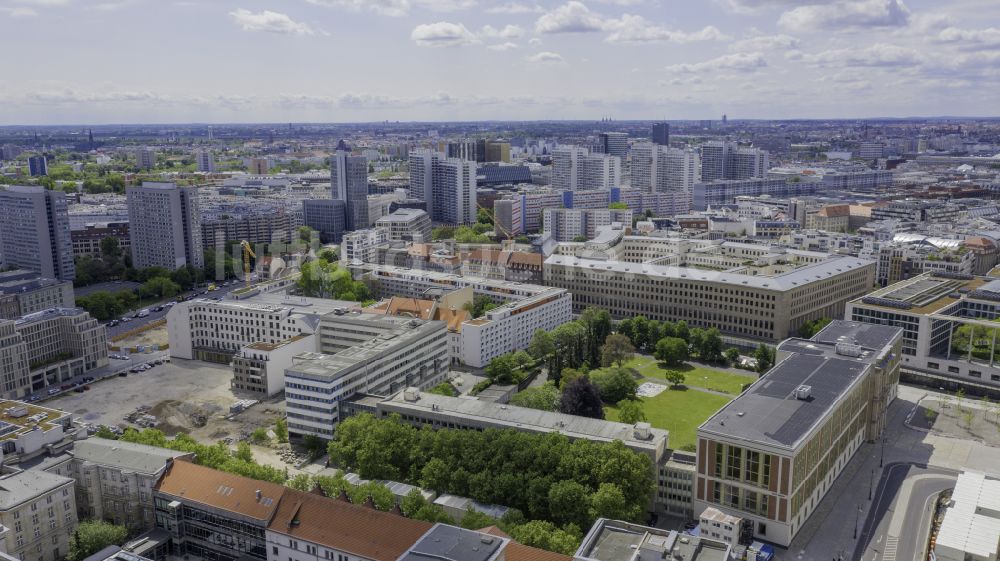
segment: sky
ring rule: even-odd
[[[428,121],[574,119],[719,119],[724,112],[730,119],[851,118],[926,116],[996,116],[1000,110],[1000,0],[497,0],[0,0],[0,124],[39,124]]]

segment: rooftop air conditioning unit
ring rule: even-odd
[[[810,399],[811,395],[811,386],[807,385],[802,385],[795,389],[795,395],[796,399],[801,400],[806,400]]]
[[[404,390],[404,400],[408,402],[415,402],[419,400],[419,389],[411,387]]]
[[[639,422],[634,425],[634,437],[638,440],[647,440],[651,438],[651,425],[647,422]]]

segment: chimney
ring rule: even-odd
[[[255,491],[255,494],[257,502],[260,502],[262,498],[262,491],[258,489],[258,490]]]

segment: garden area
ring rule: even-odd
[[[683,387],[669,388],[652,397],[640,397],[639,401],[646,420],[651,426],[669,431],[669,446],[674,449],[690,451],[695,451],[697,427],[732,400],[727,397]],[[619,408],[615,406],[607,406],[605,410],[606,419],[619,421]]]

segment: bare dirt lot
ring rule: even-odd
[[[146,346],[152,345],[165,346],[168,342],[168,335],[166,325],[165,324],[152,328],[122,339],[116,340],[113,344],[118,347],[132,349],[139,345]]]

